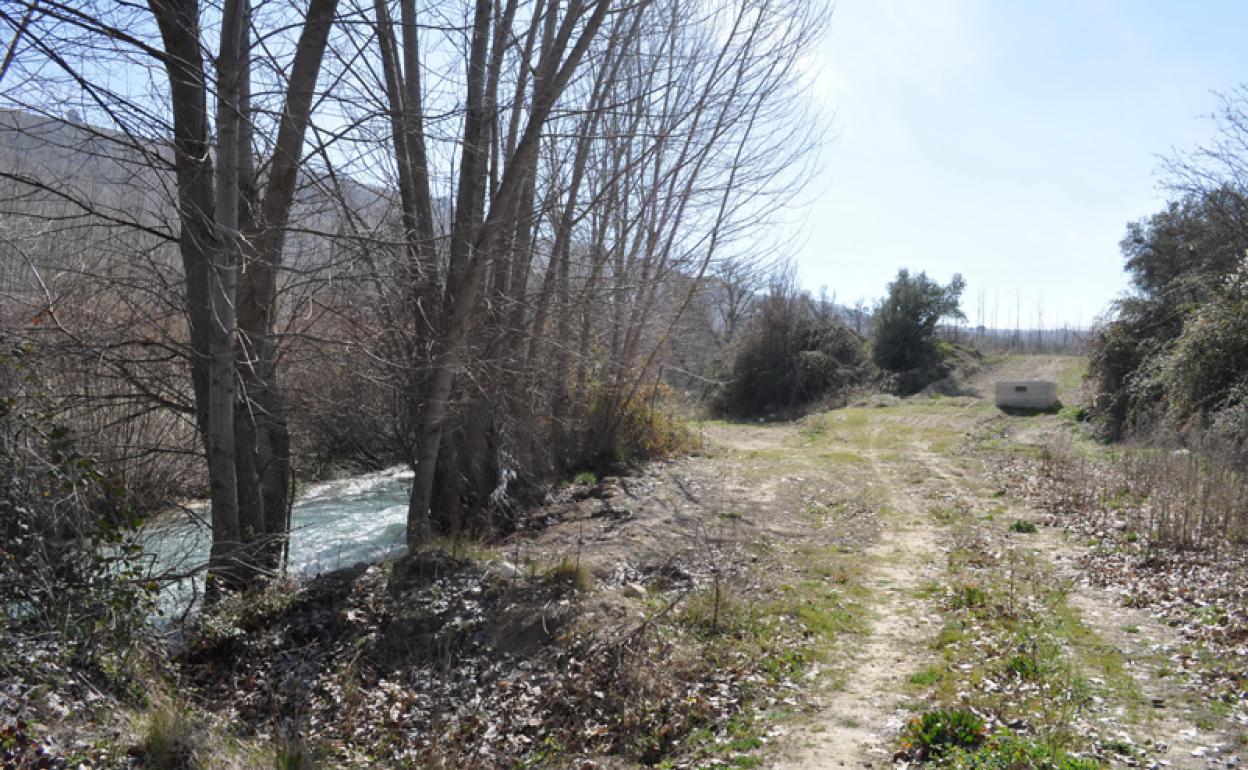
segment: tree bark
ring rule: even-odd
[[[545,80],[541,93],[536,93],[525,131],[500,182],[498,194],[491,202],[490,215],[477,227],[473,209],[461,213],[458,209],[462,202],[471,205],[483,191],[487,171],[477,162],[484,159],[489,147],[481,143],[482,132],[479,121],[486,116],[472,113],[481,106],[486,35],[489,22],[489,0],[479,0],[469,72],[469,115],[466,120],[455,231],[452,235],[451,274],[448,278],[445,307],[448,321],[436,347],[430,391],[418,431],[419,456],[409,504],[407,536],[409,550],[426,543],[430,534],[430,508],[436,464],[456,373],[459,367],[472,312],[476,309],[489,258],[481,251],[518,194],[523,172],[532,152],[536,154],[541,133],[556,100],[579,65],[611,6],[610,0],[599,0],[575,44],[564,58],[575,27],[584,11],[584,2],[572,1],[548,56],[542,56],[552,76]]]
[[[210,150],[206,73],[199,43],[199,10],[197,0],[148,0],[164,41],[164,61],[169,80],[174,129],[174,145],[181,227],[179,241],[185,276],[187,313],[191,339],[191,364],[198,422],[206,450],[210,490],[213,539],[208,573],[215,583],[230,587],[240,580],[239,559],[241,540],[235,461],[233,412],[235,397],[232,285],[216,220],[215,180]]]

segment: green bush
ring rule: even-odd
[[[959,305],[966,281],[956,273],[948,285],[941,285],[921,272],[913,276],[903,268],[888,286],[888,294],[876,309],[871,328],[871,354],[873,362],[881,369],[894,374],[896,391],[905,396],[948,374],[940,366],[953,348],[937,338],[938,323],[944,318],[965,319]]]
[[[871,373],[863,340],[845,325],[821,312],[810,297],[779,287],[761,301],[759,308],[729,353],[727,365],[721,367],[720,383],[710,395],[710,404],[717,412],[738,417],[748,417],[797,408],[818,400],[839,394],[869,379]]]
[[[1024,520],[1017,520],[1011,524],[1010,529],[1011,532],[1022,534],[1033,534],[1037,532],[1037,526],[1032,522]]]
[[[1228,397],[1234,396],[1238,400],[1238,391],[1248,385],[1248,295],[1247,291],[1236,288],[1191,314],[1171,353],[1166,357],[1164,379],[1168,405],[1180,418],[1196,413],[1214,412],[1228,405]],[[1248,274],[1248,260],[1244,269]]]
[[[1089,374],[1096,391],[1092,412],[1093,421],[1106,438],[1116,439],[1161,428],[1185,434],[1220,423],[1220,433],[1239,446],[1246,435],[1236,409],[1243,400],[1238,389],[1248,384],[1248,195],[1234,183],[1216,184],[1186,196],[1150,217],[1130,225],[1121,246],[1133,292],[1113,305],[1114,319],[1098,331],[1091,344]],[[1242,111],[1243,105],[1227,104],[1228,109]],[[1220,420],[1219,413],[1228,410],[1232,413]]]

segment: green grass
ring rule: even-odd
[[[1073,755],[1055,744],[1032,738],[1019,737],[1003,731],[995,734],[982,745],[972,750],[955,750],[948,759],[947,767],[957,770],[1099,770],[1102,766],[1095,760]]]
[[[755,753],[766,744],[763,733],[767,718],[775,718],[778,714],[759,715],[747,710],[728,721],[719,734],[706,727],[696,728],[682,741],[687,750],[679,758],[667,758],[656,764],[657,770],[672,770],[677,767],[686,767],[691,760],[698,767],[706,766],[702,762],[708,761],[716,767],[745,770],[762,766],[762,760]]]
[[[945,674],[943,669],[935,666],[931,666],[921,671],[911,674],[908,678],[908,683],[917,687],[928,687],[938,683],[942,680]]]

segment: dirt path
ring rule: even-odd
[[[1031,559],[1040,573],[1074,588],[1060,598],[1070,619],[1067,655],[1089,679],[1092,699],[1071,727],[1110,737],[1111,749],[1097,751],[1108,765],[1190,768],[1235,767],[1235,743],[1201,720],[1202,710],[1190,706],[1191,697],[1165,678],[1165,668],[1182,645],[1177,633],[1142,611],[1121,606],[1121,597],[1079,581],[1075,546],[1055,530],[1033,539],[1012,539],[1005,522],[1039,517],[1017,501],[1003,501],[985,472],[983,460],[955,450],[966,439],[997,435],[1002,443],[1038,444],[1063,427],[1056,416],[1020,424],[1008,422],[981,396],[956,399],[906,401],[880,409],[843,410],[826,416],[826,444],[858,458],[827,470],[858,489],[879,510],[879,538],[863,551],[858,562],[870,612],[866,637],[839,659],[833,686],[811,698],[814,711],[792,727],[787,741],[768,766],[783,770],[881,766],[891,762],[904,723],[914,714],[916,693],[910,678],[938,657],[932,646],[943,620],[923,592],[947,579],[955,532],[941,512],[955,507],[962,523],[958,538],[972,530],[990,558]],[[1001,367],[1002,375],[1059,379],[1066,398],[1072,401],[1077,361],[1045,356],[1032,362],[1012,360]],[[758,433],[748,438],[753,451],[776,450]],[[982,392],[999,372],[988,369],[977,377]],[[1106,682],[1120,668],[1120,681]]]
[[[930,525],[921,500],[908,491],[892,465],[881,461],[877,449],[866,453],[880,489],[898,490],[889,495],[890,506],[878,541],[864,552],[863,563],[870,568],[862,583],[870,592],[871,619],[867,641],[842,666],[843,688],[824,697],[818,718],[809,726],[808,738],[793,757],[780,766],[794,770],[814,770],[818,768],[869,767],[890,761],[893,742],[908,715],[902,702],[906,679],[918,662],[930,656],[925,646],[932,632],[918,596],[920,587],[936,579],[943,568],[945,553],[942,543],[945,533]]]

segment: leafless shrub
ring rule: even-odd
[[[1141,446],[1125,446],[1115,451],[1109,461],[1076,450],[1069,439],[1051,441],[1041,452],[1040,472],[1047,478],[1061,481],[1062,494],[1056,505],[1083,512],[1100,531],[1123,531],[1131,538],[1141,538],[1150,547],[1163,549],[1204,550],[1214,556],[1225,549],[1239,549],[1248,543],[1248,477],[1212,440],[1198,443],[1195,449],[1171,449]]]

